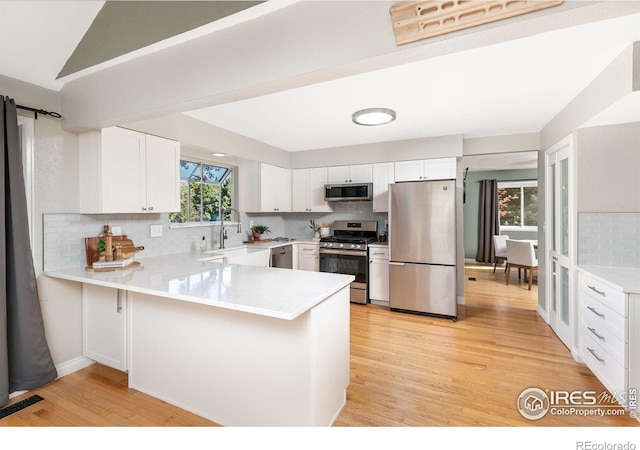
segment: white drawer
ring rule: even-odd
[[[298,248],[300,253],[307,254],[319,254],[319,245],[311,244],[299,244]]]
[[[605,328],[623,342],[628,342],[628,334],[627,319],[591,296],[581,292],[579,293],[580,303],[580,307],[579,314],[593,324],[597,324],[599,328]]]
[[[389,256],[389,251],[388,247],[369,247],[369,257],[372,259],[383,259],[388,260]]]
[[[583,273],[581,273],[580,280],[580,292],[588,295],[600,301],[610,308],[617,312],[624,317],[628,316],[626,304],[626,295],[620,290],[618,290],[598,280]]]
[[[620,364],[625,368],[628,368],[628,346],[626,342],[622,340],[610,330],[603,326],[602,322],[599,317],[592,314],[586,314],[582,313],[580,321],[580,331],[589,336],[596,342],[600,344],[603,348],[608,353]]]
[[[581,329],[580,336],[580,353],[582,358],[586,364],[603,384],[618,401],[623,404],[626,391],[628,376],[628,371],[621,365],[608,353],[603,348],[600,344],[595,341]]]

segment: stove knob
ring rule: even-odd
[[[350,248],[352,249],[356,249],[359,248],[359,245],[351,244]]]
[[[329,248],[333,246],[333,244],[331,243],[327,243],[326,242],[325,247],[329,247]]]
[[[344,244],[339,244],[339,248],[344,248]]]

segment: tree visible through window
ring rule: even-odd
[[[537,217],[538,205],[537,201],[538,193],[537,181],[527,181],[525,182],[507,182],[499,183],[498,188],[499,206],[500,226],[504,228],[537,228]]]
[[[233,177],[233,172],[232,168],[185,160],[180,160],[181,194],[181,212],[170,213],[170,223],[201,223],[220,220],[220,215],[222,210],[224,220],[231,220],[232,195]]]

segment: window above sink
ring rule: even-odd
[[[221,206],[225,214],[223,218],[226,221],[232,221],[230,209],[233,205],[233,191],[234,171],[233,167],[219,164],[185,159],[180,159],[180,199],[181,211],[169,214],[170,226],[190,226],[209,225],[213,223],[219,223]]]

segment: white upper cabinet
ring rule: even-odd
[[[388,196],[389,184],[394,183],[394,163],[380,163],[378,164],[373,164],[373,199],[372,212],[388,212]]]
[[[456,179],[456,158],[438,158],[436,159],[404,161],[395,162],[395,182],[446,179]]]
[[[153,213],[180,211],[180,181],[179,177],[180,143],[175,141],[116,127],[112,127],[84,133],[79,135],[80,153],[79,161],[80,169],[80,209],[82,213]]]
[[[368,183],[372,182],[372,164],[363,164],[361,165],[339,166],[328,167],[328,183]]]
[[[291,212],[291,170],[263,163],[247,163],[239,166],[239,210],[245,212]]]
[[[329,204],[324,199],[324,186],[327,182],[327,167],[320,168],[296,169],[292,170],[292,210],[295,212],[331,212],[332,210]]]

